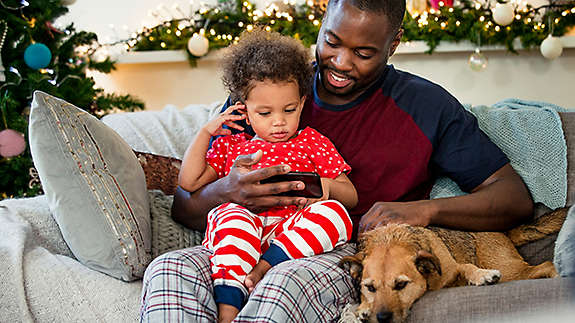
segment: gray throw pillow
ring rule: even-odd
[[[129,282],[142,277],[146,267],[151,259],[151,233],[148,196],[144,172],[130,146],[113,130],[92,115],[64,101],[36,90],[32,104],[29,126],[29,136],[31,153],[52,213],[66,242],[78,260],[90,268]]]

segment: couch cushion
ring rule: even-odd
[[[563,112],[559,113],[561,120],[567,146],[567,199],[566,203],[568,207],[569,206],[575,204],[575,112]]]
[[[412,322],[518,322],[534,315],[545,313],[549,316],[560,310],[572,309],[574,297],[573,290],[575,286],[575,278],[554,278],[552,279],[539,279],[507,282],[489,286],[475,286],[448,288],[430,292],[426,294],[413,305],[411,313],[407,321]]]
[[[135,155],[129,145],[113,130],[88,113],[64,101],[37,90],[34,95],[30,117],[29,128],[30,148],[49,206],[66,242],[78,260],[90,268],[127,281],[140,278],[150,260],[150,229],[148,195],[146,188],[144,173]]]

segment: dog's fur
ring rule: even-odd
[[[359,250],[356,255],[345,257],[340,261],[340,266],[349,272],[359,286],[361,301],[356,314],[362,322],[401,322],[405,320],[413,303],[427,291],[448,287],[466,285],[486,285],[513,280],[556,277],[557,273],[552,263],[548,261],[536,266],[529,266],[514,247],[540,239],[551,233],[558,232],[567,214],[568,209],[564,208],[544,215],[532,223],[520,226],[506,233],[492,232],[464,232],[431,227],[427,228],[406,225],[390,224],[365,233],[360,238]]]

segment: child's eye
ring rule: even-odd
[[[270,112],[259,112],[257,113],[261,116],[266,116],[270,114]]]
[[[291,109],[286,109],[285,112],[288,113],[295,112],[296,110],[296,108],[289,108]]]

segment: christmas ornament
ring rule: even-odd
[[[495,7],[492,9],[492,13],[493,19],[496,23],[502,26],[506,26],[512,23],[515,15],[513,6],[511,2],[505,3],[497,3]]]
[[[77,1],[75,0],[61,0],[62,5],[67,6],[69,6],[75,3]]]
[[[432,8],[437,9],[438,9],[441,7],[440,2],[442,2],[444,7],[445,6],[448,7],[452,7],[453,5],[453,0],[429,0],[429,2]]]
[[[24,53],[24,61],[30,68],[34,69],[38,69],[45,68],[50,63],[52,56],[51,52],[47,46],[41,43],[34,43],[27,47]]]
[[[23,134],[17,131],[10,129],[6,129],[0,132],[0,156],[5,157],[12,157],[20,155],[26,148],[26,142]]]
[[[540,49],[541,53],[545,58],[550,59],[554,59],[558,57],[562,54],[563,47],[562,43],[560,39],[556,37],[554,37],[550,34],[546,39],[544,39],[540,46]]]
[[[3,47],[7,33],[8,29],[7,21],[1,20],[0,23],[0,28],[4,28],[2,34],[0,34],[0,82],[5,82],[6,78],[4,73],[5,69],[3,65],[1,51]]]
[[[196,33],[194,33],[192,37],[189,40],[187,46],[189,52],[193,55],[199,57],[203,56],[208,53],[209,47],[209,43],[208,39],[204,36]]]
[[[407,0],[406,3],[406,10],[412,15],[417,15],[427,11],[429,6],[427,0]]]
[[[482,53],[481,52],[479,48],[477,48],[474,53],[470,56],[468,61],[470,68],[474,71],[480,71],[484,70],[487,66],[488,61],[486,56]]]

